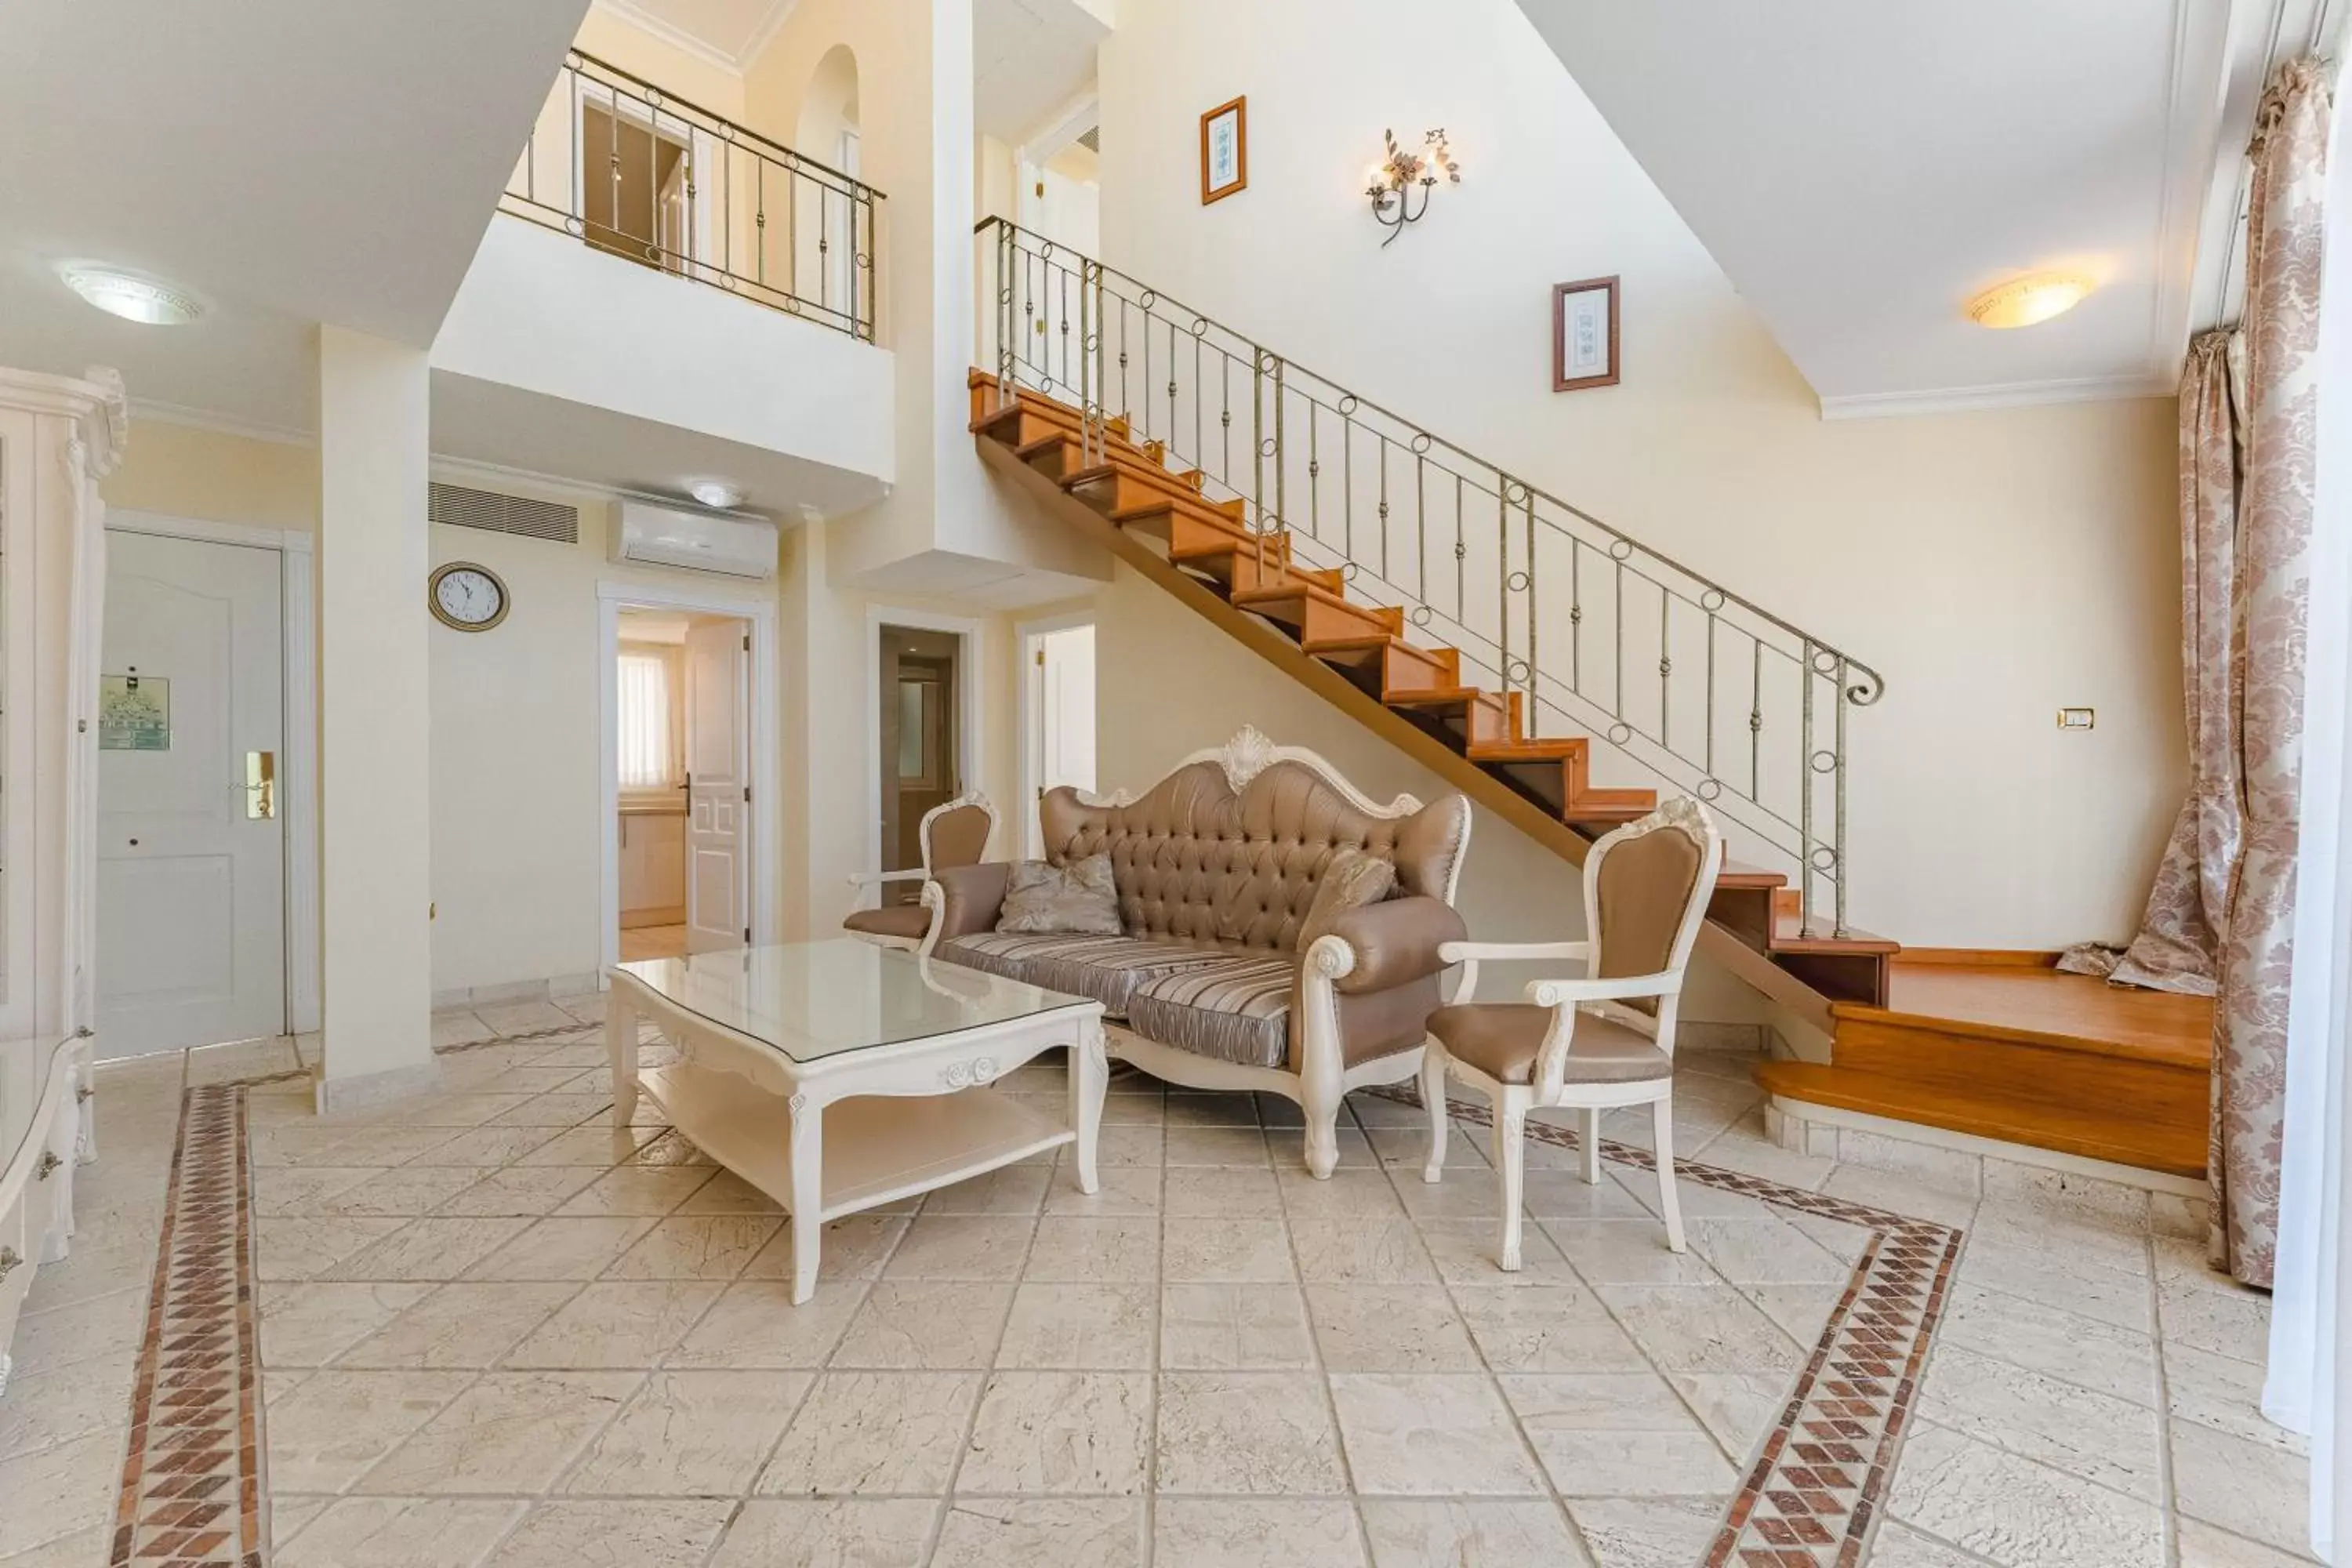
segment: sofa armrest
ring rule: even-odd
[[[929,941],[931,944],[959,937],[993,931],[1013,868],[1007,861],[938,869],[929,886],[939,890],[940,905]]]
[[[1335,988],[1345,994],[1383,991],[1443,973],[1450,964],[1441,946],[1465,939],[1467,928],[1459,913],[1442,900],[1429,896],[1414,896],[1372,903],[1342,912],[1330,923],[1329,933],[1345,941],[1354,955],[1354,966],[1335,980]]]

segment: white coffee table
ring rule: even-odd
[[[1079,1188],[1097,1192],[1096,1147],[1107,1076],[1101,1004],[845,938],[624,963],[611,969],[606,1028],[614,1083],[614,1124],[630,1124],[641,1092],[655,1101],[677,1128],[720,1164],[782,1203],[793,1216],[793,1301],[804,1302],[815,1289],[824,1222],[963,1180],[1073,1142]],[[990,1085],[1048,1047],[1070,1047],[1066,1117],[1052,1118]],[[680,1053],[674,1064],[639,1070],[639,1020],[652,1022]]]

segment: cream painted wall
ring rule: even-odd
[[[134,416],[132,438],[123,463],[101,483],[102,497],[110,507],[260,528],[315,531],[318,525],[320,473],[317,447],[235,436]]]
[[[600,5],[592,5],[583,20],[574,42],[579,48],[721,117],[743,122],[746,109],[743,76],[681,48],[643,29],[632,21]]]
[[[1884,669],[1888,696],[1853,719],[1853,918],[1913,944],[2038,947],[2128,935],[2186,778],[2175,651],[2178,584],[2170,403],[2148,400],[1867,422],[1822,423],[1811,392],[1510,0],[1458,0],[1438,26],[1412,0],[1363,0],[1341,28],[1312,6],[1233,0],[1126,0],[1101,58],[1103,259],[1557,493]],[[1556,280],[1622,274],[1623,384],[1567,395],[1549,392],[1549,288]],[[1449,132],[1464,181],[1434,192],[1429,216],[1383,250],[1361,191],[1385,125],[1411,140],[1430,124]],[[1250,95],[1250,188],[1206,208],[1198,203],[1197,114],[1241,92]],[[1168,648],[1140,661],[1111,658],[1106,640],[1105,715],[1170,665]],[[2095,731],[2057,732],[2060,705],[2095,706]],[[1257,717],[1245,700],[1219,721]]]

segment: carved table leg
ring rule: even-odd
[[[796,1306],[811,1299],[817,1282],[822,1226],[822,1106],[803,1093],[794,1093],[788,1102],[791,1119],[789,1158],[791,1228],[793,1247],[793,1303]]]
[[[625,984],[614,984],[608,992],[605,1029],[614,1098],[613,1113],[615,1129],[625,1129],[631,1124],[638,1102],[638,1023],[633,993]]]
[[[1093,1194],[1098,1190],[1097,1150],[1108,1077],[1106,1034],[1100,1015],[1088,1017],[1081,1026],[1078,1039],[1071,1048],[1068,1073],[1069,1117],[1076,1136],[1075,1149],[1078,1181],[1083,1193]]]

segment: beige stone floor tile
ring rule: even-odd
[[[477,1006],[473,1013],[499,1037],[509,1037],[576,1026],[581,1021],[563,1009],[545,1001],[530,1001],[518,1003]]]
[[[955,1483],[959,1494],[1012,1494],[1020,1493],[1139,1495],[1145,1489],[1152,1435],[1152,1379],[1141,1372],[1001,1371],[988,1378]]]
[[[2180,1513],[2272,1547],[2300,1552],[2307,1548],[2307,1503],[2310,1467],[2305,1457],[2194,1423],[2170,1422],[2173,1489]]]
[[[652,1228],[656,1220],[643,1216],[541,1218],[470,1268],[467,1278],[478,1281],[513,1281],[590,1280],[597,1278],[622,1254]]]
[[[601,1122],[558,1133],[515,1163],[523,1166],[573,1165],[607,1169],[617,1166],[635,1152],[636,1149],[659,1135],[659,1130],[636,1125],[624,1131]],[[541,1069],[513,1069],[518,1072],[534,1072]]]
[[[707,1153],[678,1131],[672,1129],[641,1148],[627,1163],[641,1166],[710,1166],[715,1163]]]
[[[261,1291],[258,1342],[262,1363],[270,1367],[322,1366],[379,1330],[431,1292],[433,1286],[418,1283],[308,1283],[268,1288]]]
[[[360,1369],[485,1369],[490,1367],[581,1289],[574,1283],[455,1283],[444,1284],[337,1358],[338,1367]]]
[[[408,1163],[423,1166],[473,1166],[486,1169],[502,1166],[520,1159],[560,1134],[556,1130],[541,1127],[477,1127],[458,1131],[415,1158]]]
[[[373,1496],[535,1494],[548,1489],[614,1416],[643,1379],[642,1373],[614,1372],[508,1372],[486,1373],[361,1479],[356,1489]]]
[[[536,1504],[517,1528],[486,1560],[486,1568],[699,1568],[729,1522],[732,1500],[658,1500],[639,1498],[623,1501],[564,1500]]]
[[[10,1554],[0,1560],[5,1568],[101,1568],[110,1562],[113,1531],[110,1526],[97,1526],[49,1541],[25,1552]]]
[[[1841,1164],[1819,1188],[1822,1193],[1859,1205],[1948,1226],[1967,1226],[1974,1215],[1976,1202],[1973,1196],[1896,1173],[1852,1164]]]
[[[320,1205],[338,1194],[352,1190],[371,1178],[386,1173],[393,1167],[278,1166],[256,1169],[251,1189],[254,1212],[258,1216],[320,1214]]]
[[[721,1168],[673,1212],[679,1216],[728,1214],[760,1214],[782,1216],[786,1211],[776,1199],[730,1171]]]
[[[2242,1292],[2167,1280],[2158,1286],[2158,1314],[2165,1342],[2257,1363],[2265,1362],[2268,1354],[2269,1304],[2266,1297],[2252,1291]]]
[[[756,1490],[763,1496],[869,1493],[932,1495],[944,1492],[952,1478],[983,1380],[978,1373],[836,1371],[818,1374],[757,1482]]]
[[[1272,1159],[1265,1132],[1253,1122],[1245,1125],[1181,1124],[1171,1109],[1165,1132],[1164,1161],[1169,1167],[1271,1166]]]
[[[1935,1352],[1916,1413],[1924,1419],[2155,1504],[2163,1501],[2163,1459],[2159,1415],[2149,1408],[1979,1354],[1962,1347],[1947,1345]]]
[[[1817,1343],[1849,1287],[1844,1283],[1817,1284],[1754,1284],[1734,1287],[1801,1349],[1808,1351]]]
[[[1344,1501],[1307,1499],[1166,1498],[1155,1510],[1155,1562],[1192,1568],[1363,1568],[1367,1562],[1355,1513]]]
[[[434,1013],[431,1023],[433,1046],[437,1050],[495,1039],[499,1032],[469,1010],[456,1009]]]
[[[444,1281],[457,1279],[527,1230],[532,1222],[523,1217],[426,1217],[406,1222],[402,1228],[334,1266],[327,1274],[336,1279],[383,1281]]]
[[[1421,1220],[1417,1227],[1440,1277],[1449,1284],[1519,1288],[1581,1285],[1581,1279],[1543,1230],[1536,1225],[1523,1225],[1521,1268],[1508,1274],[1500,1269],[1498,1225],[1492,1220]]]
[[[1328,1380],[1345,1455],[1355,1489],[1360,1495],[1543,1495],[1543,1475],[1521,1437],[1512,1413],[1484,1373],[1334,1373]]]
[[[503,1365],[520,1369],[594,1368],[646,1368],[656,1365],[719,1298],[725,1287],[711,1281],[668,1280],[642,1282],[601,1281],[588,1285],[505,1355]]]
[[[0,1498],[11,1500],[0,1509],[0,1557],[34,1549],[107,1522],[112,1517],[124,1453],[125,1432],[104,1428],[35,1452],[0,1462]]]
[[[1898,1521],[1885,1521],[1874,1538],[1868,1560],[1872,1568],[1981,1568],[1983,1561]]]
[[[276,1568],[477,1568],[498,1541],[526,1510],[520,1500],[367,1497],[338,1500],[297,1535],[277,1560]]]
[[[1085,1217],[1053,1214],[1050,1210],[1038,1223],[1023,1277],[1029,1280],[1075,1282],[1150,1282],[1158,1278],[1161,1222],[1151,1216]]]
[[[1672,1372],[1733,1372],[1794,1371],[1803,1360],[1797,1345],[1769,1318],[1737,1290],[1727,1285],[1595,1285],[1595,1293],[1660,1369]]]
[[[635,1394],[562,1481],[561,1490],[570,1494],[686,1496],[737,1496],[748,1490],[814,1379],[807,1372],[657,1371]]]
[[[1057,1163],[1046,1193],[1043,1211],[1045,1215],[1081,1218],[1136,1218],[1155,1215],[1160,1212],[1162,1172],[1159,1167],[1143,1165],[1103,1165],[1098,1163],[1097,1192],[1088,1194],[1080,1188],[1071,1169]]]
[[[1097,1153],[1098,1170],[1114,1166],[1141,1166],[1158,1169],[1161,1164],[1164,1152],[1164,1129],[1157,1124],[1105,1124],[1098,1129]]]
[[[904,1214],[867,1212],[824,1222],[821,1241],[819,1277],[824,1280],[876,1278],[880,1275],[908,1231],[911,1218]],[[789,1279],[793,1275],[791,1226],[789,1220],[746,1267],[744,1279]]]
[[[484,1125],[500,1127],[545,1127],[559,1131],[581,1127],[609,1111],[612,1101],[610,1095],[596,1091],[562,1090],[522,1096],[511,1108],[489,1119]]]
[[[89,1359],[117,1359],[134,1354],[143,1336],[152,1286],[152,1263],[148,1279],[103,1295],[59,1303],[44,1295],[37,1305],[29,1294],[8,1350],[23,1372],[51,1371]]]
[[[1308,1284],[1404,1284],[1434,1283],[1438,1278],[1415,1225],[1402,1217],[1392,1219],[1296,1219],[1289,1222],[1299,1277]]]
[[[381,1173],[317,1205],[314,1212],[325,1215],[366,1215],[416,1216],[425,1215],[491,1173],[488,1165],[437,1164],[400,1166]]]
[[[887,1280],[874,1283],[835,1349],[830,1364],[839,1368],[979,1369],[992,1366],[1014,1289],[1009,1284],[963,1281]]]
[[[1678,1255],[1669,1250],[1662,1224],[1645,1217],[1544,1221],[1541,1227],[1581,1280],[1591,1285],[1647,1284],[1713,1284],[1722,1279],[1704,1256],[1694,1250]]]
[[[924,1197],[921,1213],[926,1215],[952,1215],[1007,1216],[1032,1215],[1041,1212],[1053,1174],[1051,1167],[1014,1164],[934,1191]]]
[[[1498,1378],[1505,1396],[1558,1490],[1566,1496],[1717,1495],[1734,1487],[1738,1474],[1712,1436],[1656,1373],[1632,1373],[1559,1374],[1503,1374]]]
[[[1256,1129],[1261,1121],[1255,1097],[1247,1093],[1185,1089],[1171,1087],[1165,1100],[1165,1118],[1171,1129]]]
[[[932,1568],[1032,1568],[1049,1563],[1086,1564],[1086,1568],[1136,1568],[1141,1563],[1145,1515],[1140,1503],[1113,1499],[1080,1498],[982,1498],[961,1496],[948,1508],[931,1561]]]
[[[415,1126],[444,1126],[460,1130],[483,1126],[534,1097],[527,1095],[472,1092],[461,1090],[400,1101],[373,1115],[382,1123]]]
[[[923,1568],[939,1505],[930,1500],[828,1498],[823,1499],[754,1500],[743,1505],[708,1568]]]
[[[1243,1218],[1279,1218],[1283,1213],[1282,1192],[1276,1174],[1270,1167],[1197,1166],[1167,1170],[1162,1195],[1163,1210],[1171,1221],[1180,1217],[1212,1217],[1225,1220]]]
[[[2145,1264],[2136,1272],[2115,1268],[2075,1251],[2042,1245],[2042,1240],[2011,1231],[1971,1229],[1956,1276],[1961,1282],[2063,1310],[2137,1333],[2152,1332],[2151,1292]]]
[[[1524,1286],[1454,1284],[1450,1289],[1472,1339],[1486,1365],[1498,1372],[1632,1372],[1644,1369],[1649,1362],[1591,1290],[1577,1285]]]
[[[1982,1200],[1987,1210],[2024,1209],[2074,1224],[2100,1226],[2136,1237],[2146,1236],[2150,1228],[2150,1195],[2146,1189],[1989,1155],[1982,1163]]]
[[[1103,1370],[1140,1370],[1151,1367],[1156,1323],[1156,1293],[1150,1285],[1033,1282],[1017,1286],[1007,1326],[995,1362],[1000,1368]]]
[[[820,1282],[810,1300],[793,1306],[788,1282],[745,1280],[728,1286],[718,1300],[664,1359],[667,1365],[684,1368],[815,1369],[825,1365],[868,1290],[866,1281]]]
[[[5,1398],[0,1398],[0,1460],[18,1457],[96,1433],[126,1427],[136,1367],[131,1358],[109,1356],[77,1362],[43,1373],[26,1365],[16,1370],[10,1378]]]
[[[883,1278],[893,1279],[946,1279],[1008,1281],[1020,1279],[1036,1222],[1029,1218],[926,1213],[916,1217],[883,1268]]]
[[[1230,1495],[1339,1494],[1346,1489],[1337,1440],[1321,1384],[1311,1373],[1169,1371],[1161,1375],[1157,1418],[1157,1483],[1160,1492]]]
[[[546,1216],[596,1178],[594,1170],[580,1167],[552,1166],[527,1168],[504,1168],[488,1173],[436,1205],[432,1213],[454,1215],[504,1215],[535,1217]]]
[[[697,1279],[728,1281],[740,1276],[783,1225],[778,1217],[759,1215],[675,1216],[661,1220],[607,1268],[604,1277],[610,1279]]]
[[[1776,1216],[1749,1219],[1694,1218],[1687,1223],[1686,1244],[1726,1279],[1737,1284],[1825,1283],[1843,1287],[1852,1279],[1852,1266],[1815,1245],[1803,1233]]]
[[[327,1496],[301,1496],[272,1489],[268,1496],[264,1527],[273,1552],[281,1552],[299,1531],[324,1512],[337,1500]]]
[[[1603,1568],[1689,1568],[1702,1560],[1725,1512],[1727,1498],[1570,1498],[1566,1500],[1565,1508],[1597,1564]]]
[[[657,1217],[670,1214],[712,1177],[714,1168],[697,1165],[619,1165],[580,1191],[555,1211],[559,1216],[629,1215]]]
[[[1760,1177],[1806,1190],[1818,1190],[1836,1167],[1833,1160],[1783,1148],[1760,1136],[1760,1123],[1754,1131],[1743,1122],[1735,1124],[1702,1146],[1691,1158],[1699,1163]]]
[[[1795,1377],[1780,1373],[1681,1373],[1666,1374],[1666,1381],[1740,1468],[1751,1458],[1765,1434],[1780,1416],[1794,1389]]]
[[[1310,1369],[1316,1365],[1316,1350],[1301,1290],[1293,1284],[1190,1283],[1171,1281],[1162,1292],[1160,1339],[1160,1365],[1166,1369],[1198,1371],[1288,1371]]]
[[[1940,1426],[1922,1422],[1914,1427],[1894,1479],[1887,1511],[1893,1517],[1996,1563],[2032,1564],[2032,1568],[2157,1568],[2166,1561],[2160,1510]]]
[[[2308,1446],[2304,1438],[2271,1423],[2260,1411],[2266,1368],[2255,1363],[2199,1351],[2183,1344],[2166,1343],[2162,1348],[2165,1379],[2172,1415],[2263,1445],[2300,1453]]]
[[[1162,1222],[1162,1277],[1171,1281],[1283,1283],[1297,1279],[1288,1227],[1281,1218],[1233,1218],[1186,1215],[1170,1217]]]
[[[1558,1506],[1549,1500],[1380,1499],[1368,1499],[1360,1505],[1374,1568],[1427,1568],[1431,1565],[1471,1565],[1475,1568],[1592,1568],[1592,1561],[1571,1534]]]
[[[1937,1343],[1973,1351],[2151,1408],[2158,1404],[2157,1356],[2153,1338],[2060,1309],[1962,1284],[1950,1290]]]
[[[1295,1220],[1374,1219],[1393,1221],[1404,1217],[1404,1206],[1388,1173],[1380,1169],[1339,1169],[1328,1179],[1318,1180],[1304,1170],[1286,1165],[1276,1173],[1285,1215]],[[1424,1192],[1430,1190],[1415,1177],[1407,1184]]]
[[[269,1404],[265,1422],[269,1484],[298,1493],[337,1493],[348,1489],[363,1473],[427,1422],[472,1382],[471,1374],[461,1372],[328,1370],[307,1378],[289,1394]]]
[[[2298,1568],[2313,1561],[2305,1552],[2284,1552],[2190,1519],[2179,1520],[2178,1539],[2179,1568]]]
[[[1309,1313],[1323,1365],[1332,1372],[1465,1372],[1481,1370],[1482,1361],[1444,1287],[1432,1286],[1309,1285],[1305,1289]]]

